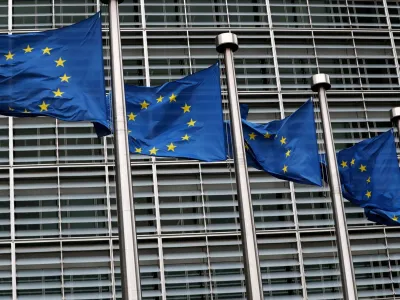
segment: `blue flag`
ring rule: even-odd
[[[365,208],[367,218],[380,224],[393,225],[400,225],[398,220],[400,217],[400,171],[397,158],[393,134],[392,129],[378,136],[365,140],[349,148],[342,150],[337,153],[338,166],[340,175],[342,191],[344,197],[356,205]]]
[[[249,108],[247,104],[240,104],[239,108],[240,107],[241,120],[242,119],[247,119]]]
[[[156,87],[129,86],[125,87],[130,152],[140,154],[167,157],[177,157],[195,159],[206,161],[224,161],[227,157],[224,141],[224,134],[220,80],[219,65],[215,64],[206,69],[178,80]]]
[[[35,33],[0,35],[0,113],[7,116],[26,117],[47,116],[67,121],[84,121],[93,122],[98,135],[103,136],[111,133],[111,112],[109,104],[106,99],[104,82],[102,44],[101,19],[100,14],[98,13],[85,20],[70,26],[59,29]]]
[[[230,123],[229,121],[225,121],[226,136],[225,146],[226,144],[228,156],[231,158],[234,156],[233,151]],[[250,148],[246,142],[245,140],[244,143],[245,147],[247,164],[249,167],[253,167],[259,170],[263,170],[263,168],[258,164],[253,155],[251,152]],[[240,109],[241,117],[242,119],[246,119],[248,115],[248,109],[249,111],[248,105],[244,104],[240,104]]]
[[[244,136],[246,142],[249,147],[249,150],[257,164],[265,171],[278,178],[304,184],[310,184],[322,186],[321,169],[319,163],[318,149],[313,107],[312,101],[309,100],[290,116],[282,120],[277,120],[264,124],[256,124],[242,119]]]

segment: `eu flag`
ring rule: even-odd
[[[130,152],[138,154],[167,157],[177,157],[195,159],[206,161],[223,161],[227,158],[224,140],[224,133],[220,81],[219,65],[214,63],[211,67],[178,80],[154,87],[133,86],[129,85],[125,86],[125,92]]]
[[[47,116],[67,121],[84,121],[93,122],[98,135],[103,136],[111,133],[111,111],[105,93],[103,65],[101,21],[100,12],[85,20],[70,26],[59,29],[35,33],[17,34],[10,35],[4,34],[0,36],[0,114],[19,117],[26,117]]]
[[[264,124],[256,124],[242,119],[244,136],[246,143],[249,147],[249,151],[259,166],[265,171],[278,178],[304,184],[312,184],[322,186],[321,169],[319,163],[318,149],[313,107],[312,100],[309,100],[290,116],[282,120],[277,120]]]
[[[392,129],[378,136],[365,140],[349,148],[342,150],[337,153],[337,157],[343,196],[356,205],[365,208],[366,216],[371,220],[381,224],[392,225],[399,225],[398,220],[400,217],[400,171],[397,158],[393,134]]]
[[[226,139],[225,144],[227,148],[228,157],[233,158],[233,150],[231,132],[231,128],[230,123],[229,121],[225,121],[226,136],[225,134]],[[257,162],[253,156],[249,147],[245,140],[244,142],[246,154],[246,156],[247,166],[252,167],[253,167],[259,170],[263,170],[263,169]],[[241,119],[246,119],[248,115],[248,111],[249,111],[248,105],[244,104],[240,104],[240,107]]]

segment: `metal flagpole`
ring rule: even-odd
[[[314,92],[318,92],[324,136],[328,166],[328,175],[332,201],[333,213],[335,224],[336,236],[338,251],[340,269],[342,284],[343,296],[345,300],[357,300],[357,290],[356,286],[350,245],[347,228],[345,211],[343,202],[335,148],[333,138],[327,100],[326,97],[326,90],[331,88],[329,76],[325,74],[317,74],[312,76],[312,83],[311,87]]]
[[[391,113],[391,119],[393,123],[396,127],[397,128],[399,137],[400,137],[400,107],[394,107],[396,108],[392,108]]]
[[[235,170],[241,231],[244,257],[244,267],[247,299],[252,300],[260,300],[264,299],[259,260],[257,243],[249,183],[246,158],[243,137],[242,125],[237,92],[235,71],[234,66],[233,54],[238,48],[238,44],[237,35],[230,33],[224,33],[216,36],[216,48],[218,52],[224,54],[225,67],[228,90],[230,116],[231,120],[232,136],[234,154]]]
[[[118,216],[119,242],[122,295],[122,300],[141,300],[141,291],[139,265],[136,232],[131,175],[131,171],[127,131],[125,100],[121,45],[118,4],[124,0],[100,0],[109,6],[111,60],[112,94],[115,148],[116,193]]]

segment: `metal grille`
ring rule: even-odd
[[[309,78],[313,73],[322,72],[331,75],[332,87],[328,94],[333,131],[337,149],[348,147],[365,138],[371,137],[390,128],[389,109],[400,104],[398,96],[400,73],[397,53],[400,49],[400,5],[397,1],[325,0],[126,0],[119,6],[125,81],[130,84],[157,85],[193,73],[210,65],[218,59],[213,40],[218,33],[231,30],[239,36],[240,49],[235,55],[236,70],[240,101],[250,106],[249,120],[266,122],[289,115],[311,96]],[[0,117],[0,299],[121,299],[118,241],[112,138],[97,139],[90,123],[68,123],[47,118],[24,119]],[[244,299],[244,280],[235,186],[232,162],[209,163],[132,155],[132,175],[138,231],[142,286],[144,299],[181,300]],[[250,168],[251,186],[265,297],[269,299],[342,299],[331,207],[327,189],[287,183]],[[390,299],[400,296],[399,229],[374,225],[366,220],[361,210],[345,201],[359,298]],[[7,33],[37,31],[62,27],[84,19],[101,8],[103,19],[106,84],[110,83],[107,9],[96,0],[0,0],[0,32]]]

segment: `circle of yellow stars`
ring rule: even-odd
[[[282,147],[283,146],[287,144],[287,138],[283,136],[282,136],[280,140],[279,141]],[[248,134],[250,142],[252,140],[256,140],[257,135],[253,132],[252,132]],[[268,139],[272,138],[273,135],[267,131],[266,131],[264,135],[262,136],[266,139]],[[285,153],[285,158],[287,158],[291,156],[291,154],[292,150],[288,149],[285,150],[287,150]],[[282,169],[281,170],[284,174],[288,172],[288,166],[285,164],[284,164]],[[249,146],[246,142],[245,144],[245,149],[248,150],[249,150]],[[277,134],[276,136],[275,134],[275,139],[278,138]]]
[[[131,111],[127,116],[128,120],[128,125],[130,121],[131,122],[135,122],[138,115]],[[167,151],[175,152],[175,150],[178,146],[174,142],[170,142],[170,143],[166,145]],[[140,103],[140,110],[147,110],[151,104],[145,100]],[[192,107],[186,103],[181,108],[184,114],[191,112]],[[171,103],[177,102],[178,95],[172,93],[168,98],[168,102]],[[186,123],[188,128],[191,127],[195,127],[197,120],[191,119]],[[153,147],[147,151],[149,151],[149,155],[157,155],[158,148]],[[181,141],[190,141],[191,136],[186,133],[181,137]],[[163,103],[165,96],[159,95],[156,99],[156,103]],[[135,147],[135,153],[142,154],[143,150],[140,146],[140,148]],[[131,132],[129,129],[128,134]]]
[[[368,176],[365,180],[367,187],[366,191],[364,195],[369,199],[372,197],[372,192],[369,188],[368,190],[368,186],[371,182],[371,176]],[[360,173],[363,173],[368,171],[366,165],[363,165],[362,163],[357,166],[356,167]],[[344,168],[349,168],[348,163],[347,161],[343,160],[342,160],[340,164],[341,168],[346,169]],[[354,158],[352,158],[350,162],[350,167],[352,167],[356,165],[356,159]],[[398,218],[395,214],[391,219],[397,222],[398,220]]]
[[[50,103],[46,103],[44,100],[38,105],[40,109],[40,112],[48,111],[48,107],[50,106]],[[66,62],[66,60],[61,57],[58,58],[58,59],[54,61],[56,63],[56,67],[64,67]],[[14,60],[14,56],[16,56],[16,53],[13,53],[10,49],[7,54],[4,55],[6,59],[6,61],[10,61]],[[62,97],[65,92],[61,91],[58,87],[56,91],[52,91],[54,98],[57,98]],[[63,76],[59,76],[60,82],[64,82],[69,83],[71,76],[68,76],[65,72]],[[52,52],[53,48],[46,47],[43,49],[41,49],[42,55],[52,55],[51,50]],[[35,49],[28,44],[24,49],[23,47],[24,54],[26,54],[33,53]],[[27,109],[25,108],[23,112],[24,113],[32,113]],[[15,111],[15,109],[11,107],[9,107],[9,111]]]

